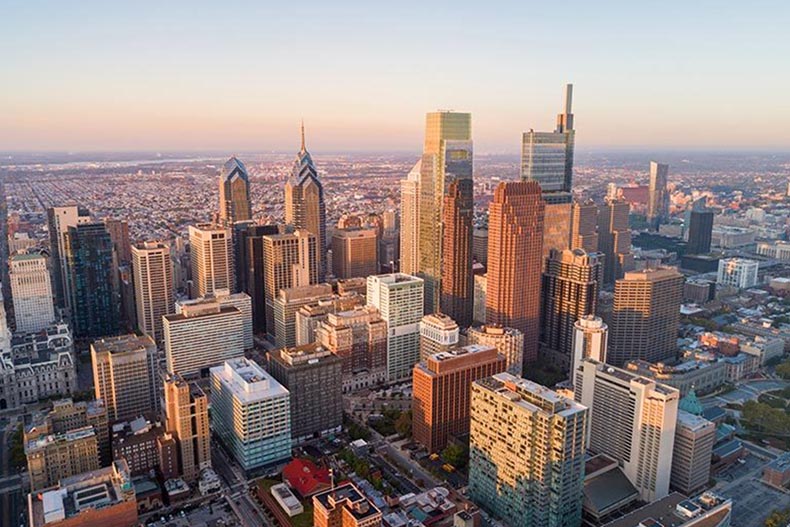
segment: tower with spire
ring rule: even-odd
[[[317,239],[318,261],[318,280],[322,283],[325,279],[327,266],[326,253],[326,214],[323,187],[312,159],[306,148],[304,123],[302,120],[301,129],[301,147],[294,162],[291,175],[285,184],[285,220],[287,224],[295,229],[304,229],[315,235]]]

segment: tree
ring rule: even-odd
[[[467,454],[466,450],[463,446],[456,444],[449,444],[443,451],[441,455],[443,460],[457,468],[461,468],[465,466],[467,461]]]
[[[790,509],[785,509],[783,510],[774,510],[768,517],[765,521],[764,524],[765,527],[785,527],[790,521]]]
[[[778,375],[785,379],[790,379],[790,361],[786,361],[778,365],[777,365],[775,370]]]
[[[399,416],[395,422],[395,429],[401,437],[407,437],[411,435],[412,427],[412,411],[405,411]]]

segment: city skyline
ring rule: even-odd
[[[304,2],[275,10],[243,3],[220,10],[204,5],[188,12],[177,4],[96,7],[92,1],[66,8],[53,2],[43,18],[38,5],[15,5],[0,24],[3,46],[14,50],[0,78],[8,88],[2,110],[6,118],[0,126],[0,141],[8,150],[289,150],[300,117],[307,119],[316,151],[419,151],[421,114],[442,107],[473,113],[476,143],[480,152],[516,152],[520,133],[552,123],[560,86],[574,82],[579,148],[623,147],[780,149],[790,145],[790,136],[780,127],[790,110],[779,102],[786,75],[774,67],[788,52],[788,42],[778,37],[789,13],[785,4],[746,12],[734,6],[719,6],[714,10],[672,2],[657,10],[639,6],[573,4],[573,8],[505,4],[499,8],[458,5],[452,11],[407,3],[394,7],[341,5],[323,6]],[[310,70],[310,83],[292,82],[307,64]],[[36,32],[26,31],[30,20],[36,20]],[[299,20],[298,39],[290,28]],[[562,27],[564,38],[556,39],[557,26]]]

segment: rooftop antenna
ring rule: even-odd
[[[304,152],[306,151],[305,138],[305,136],[304,119],[302,117],[301,124],[301,151]]]

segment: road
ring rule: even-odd
[[[778,379],[760,379],[758,380],[744,381],[740,383],[735,390],[721,395],[707,396],[701,397],[700,400],[704,407],[708,408],[716,406],[723,406],[729,403],[736,403],[741,404],[749,400],[756,400],[763,393],[771,391],[780,390],[790,386],[790,381]]]

